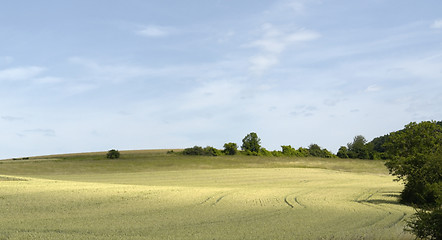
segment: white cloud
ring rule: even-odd
[[[261,56],[255,56],[250,58],[250,61],[251,65],[250,70],[254,73],[260,74],[278,63],[279,61],[277,57],[272,55],[265,56],[263,55]]]
[[[381,90],[381,87],[377,85],[372,85],[368,86],[365,90],[365,92],[376,92]]]
[[[0,71],[0,81],[3,80],[11,81],[18,80],[27,80],[35,77],[45,71],[45,69],[41,67],[31,66],[33,67],[24,67],[12,68],[1,70]]]
[[[278,64],[279,60],[279,55],[283,52],[290,46],[298,43],[312,41],[319,38],[321,35],[314,31],[302,29],[298,29],[294,31],[286,32],[272,25],[272,24],[267,23],[262,26],[262,36],[258,39],[245,46],[258,48],[263,53],[257,56],[253,57],[249,59],[251,65],[250,70],[254,73],[260,74],[274,65]]]
[[[436,20],[432,23],[430,27],[433,28],[437,29],[441,29],[442,27],[442,19],[437,19],[439,20]]]
[[[171,31],[171,28],[162,26],[152,25],[148,25],[137,31],[136,30],[136,34],[147,37],[164,37],[170,35]]]

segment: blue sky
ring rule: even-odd
[[[0,158],[8,158],[60,153],[134,149],[183,148],[197,145],[221,148],[226,141],[240,144],[243,137],[254,130],[262,140],[262,145],[270,150],[280,150],[280,145],[291,145],[296,148],[316,143],[334,152],[360,134],[368,140],[402,128],[411,121],[442,120],[442,2],[438,0],[416,1],[371,0],[367,1],[336,0],[226,1],[196,1],[88,0],[62,1],[48,0],[34,1],[19,0],[4,2],[0,10],[0,141]]]

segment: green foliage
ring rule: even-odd
[[[224,154],[229,155],[233,155],[237,154],[238,148],[237,144],[235,143],[229,142],[231,143],[225,143],[224,146],[224,151],[223,149]]]
[[[261,146],[260,147],[261,140],[257,135],[256,133],[252,132],[247,135],[246,135],[242,141],[243,143],[241,147],[243,151],[250,152],[250,155],[255,155],[259,153]]]
[[[415,205],[426,210],[418,210],[414,216],[413,220],[408,223],[411,230],[417,237],[431,239],[442,239],[442,214],[441,210],[442,202],[442,125],[433,121],[425,121],[418,124],[413,122],[405,126],[403,130],[391,133],[384,145],[391,160],[387,161],[386,165],[392,175],[396,176],[398,180],[403,180],[405,184],[404,189],[401,194],[401,202]]]
[[[335,155],[326,149],[324,148],[323,150],[319,145],[315,144],[311,144],[308,149],[309,155],[315,157],[328,158],[332,158],[336,157]]]
[[[282,154],[286,156],[299,156],[299,152],[294,148],[291,147],[291,145],[283,145],[281,146],[282,150]]]
[[[120,152],[118,150],[112,149],[113,150],[109,150],[106,155],[107,158],[110,159],[116,159],[120,158]]]
[[[265,156],[269,157],[273,156],[272,152],[269,151],[265,148],[261,148],[259,154],[261,156]]]
[[[410,226],[410,231],[414,233],[418,237],[422,239],[438,240],[442,239],[442,209],[440,206],[432,211],[428,211],[420,209],[417,210],[412,219],[408,223],[409,228]]]
[[[309,153],[309,155],[316,157],[323,157],[323,155],[322,150],[320,146],[316,144],[310,144],[308,149]]]
[[[384,144],[391,159],[386,164],[391,174],[398,177],[398,179],[408,181],[407,178],[411,178],[417,174],[423,175],[419,172],[426,163],[429,156],[437,157],[435,155],[442,150],[442,127],[438,125],[433,121],[428,121],[426,122],[422,122],[418,124],[413,122],[405,126],[403,130],[392,133],[391,134],[387,142]]]
[[[360,135],[356,135],[358,136],[355,136],[353,142],[347,144],[348,150],[347,154],[349,158],[370,159],[369,152],[366,145],[367,141],[364,136]]]
[[[202,147],[200,146],[195,146],[191,148],[186,148],[183,150],[183,154],[186,155],[204,155],[204,151]]]
[[[302,157],[308,157],[310,154],[308,149],[306,148],[300,147],[297,151],[299,152],[299,156]]]
[[[209,146],[203,148],[200,146],[195,146],[193,147],[184,149],[183,154],[186,155],[191,155],[210,156],[218,156],[222,154],[221,151],[213,147]]]
[[[203,149],[203,155],[212,156],[218,156],[222,155],[222,152],[219,150],[213,147],[209,146],[208,146]]]
[[[338,151],[337,154],[338,157],[341,158],[348,158],[348,151],[347,147],[343,146],[341,146]]]

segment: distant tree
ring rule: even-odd
[[[316,157],[324,157],[323,151],[322,151],[321,147],[317,144],[310,144],[308,149],[309,153],[309,155]]]
[[[200,146],[195,146],[191,148],[185,148],[183,152],[184,155],[204,155],[204,149]]]
[[[343,146],[341,146],[338,151],[337,154],[338,157],[341,158],[348,158],[348,151],[347,147]]]
[[[358,136],[355,136],[353,142],[347,144],[348,149],[348,153],[347,153],[349,158],[369,159],[369,153],[365,144],[367,143],[367,141],[364,136],[360,135],[356,135]]]
[[[120,152],[118,150],[112,149],[113,150],[109,150],[107,153],[106,157],[109,159],[118,159],[120,156]]]
[[[221,155],[221,151],[213,147],[209,146],[203,148],[200,146],[195,146],[193,147],[184,149],[183,154],[186,155],[194,155],[213,156],[217,156]]]
[[[224,154],[229,155],[233,155],[237,154],[237,151],[238,147],[236,143],[230,142],[229,143],[225,143],[224,146],[224,151],[223,149]]]
[[[261,147],[260,145],[261,141],[261,140],[257,135],[256,133],[252,132],[247,135],[246,135],[242,141],[243,143],[241,147],[243,151],[249,152],[254,155],[258,154]]]
[[[301,147],[299,148],[297,149],[299,150],[297,150],[300,157],[306,157],[310,156],[309,149]]]
[[[219,150],[213,147],[209,146],[208,146],[203,149],[203,155],[210,156],[217,156],[221,155],[222,152]]]
[[[258,155],[263,156],[273,156],[272,152],[269,151],[265,148],[261,147]]]
[[[282,154],[286,156],[299,156],[299,152],[294,148],[291,147],[291,145],[283,145],[281,146],[282,150]]]

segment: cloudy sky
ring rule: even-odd
[[[316,143],[334,152],[360,134],[369,139],[403,128],[410,121],[442,120],[442,2],[438,0],[370,0],[364,1],[342,0],[283,0],[279,1],[229,0],[208,1],[82,0],[57,1],[53,0],[3,1],[0,12],[0,158],[8,158],[60,153],[134,149],[183,148],[197,145],[221,148],[227,142],[241,143],[242,137],[253,131],[262,139],[262,145],[270,150],[280,150],[280,145],[291,145],[296,148]]]

